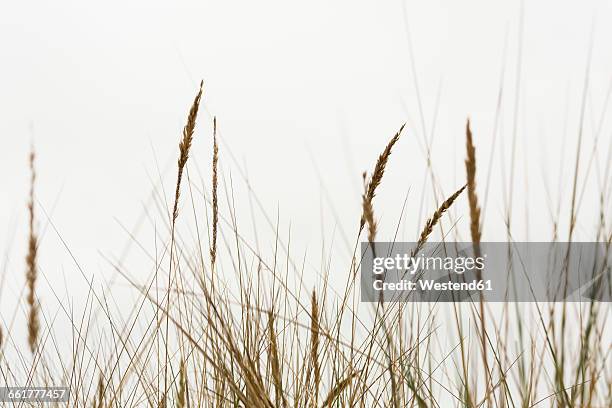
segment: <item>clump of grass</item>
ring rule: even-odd
[[[37,265],[38,239],[35,228],[34,191],[34,187],[36,178],[35,165],[35,151],[32,149],[29,160],[30,171],[31,175],[30,184],[30,194],[28,206],[29,220],[28,252],[26,258],[26,273],[28,316],[27,324],[28,334],[28,343],[32,354],[36,351],[39,338],[39,332],[40,328],[38,307],[36,299]]]
[[[169,248],[168,293],[165,299],[154,298],[145,287],[125,276],[143,296],[142,302],[127,319],[116,319],[108,312],[111,333],[91,339],[90,321],[71,319],[74,335],[72,361],[58,369],[44,365],[45,382],[71,384],[71,405],[80,406],[91,400],[94,408],[149,406],[154,407],[283,407],[311,408],[328,407],[430,407],[535,406],[548,399],[560,406],[610,406],[609,346],[600,340],[607,331],[605,313],[599,314],[593,304],[585,322],[577,322],[576,333],[554,331],[554,326],[546,327],[543,315],[537,316],[543,329],[527,339],[511,337],[497,328],[508,322],[491,315],[490,347],[485,348],[484,318],[481,322],[482,358],[472,351],[475,343],[471,337],[473,320],[458,312],[460,305],[453,305],[458,335],[455,340],[439,330],[444,305],[375,303],[376,312],[366,317],[352,281],[348,281],[342,298],[324,274],[324,288],[303,292],[303,273],[277,231],[272,260],[253,248],[239,232],[232,201],[227,199],[235,238],[231,245],[226,245],[227,257],[217,259],[217,227],[225,220],[218,206],[218,154],[216,118],[213,122],[212,208],[211,241],[209,251],[203,251],[199,241],[194,255],[183,236],[174,240],[181,183],[192,144],[196,119],[202,91],[201,85],[188,117],[179,146],[177,188],[171,214],[172,235],[163,251]],[[416,244],[421,249],[445,214],[466,188],[470,205],[470,231],[475,225],[479,228],[472,241],[481,239],[480,210],[476,193],[476,154],[469,123],[466,127],[466,158],[467,184],[446,199],[427,221]],[[364,226],[368,226],[368,241],[373,242],[378,231],[372,203],[393,149],[401,134],[403,126],[379,156],[370,179],[364,174],[361,221],[357,245]],[[223,282],[224,275],[205,274],[204,258],[210,253],[212,271],[216,262],[235,273],[231,282]],[[556,349],[556,344],[572,338],[578,346],[576,354],[568,343],[567,362]],[[487,374],[484,393],[478,388],[483,360]],[[292,289],[289,273],[296,272],[300,289]],[[32,186],[30,235],[35,237]],[[353,252],[349,275],[357,274],[358,263]],[[161,334],[159,312],[167,318],[165,336]],[[550,356],[556,370],[554,379],[542,374],[551,366]],[[512,354],[507,338],[517,343],[517,355]],[[141,305],[150,300],[154,310],[147,312]],[[15,372],[1,367],[4,380]],[[101,367],[111,367],[98,375],[97,390],[93,384]],[[577,363],[574,373],[569,370],[575,354]],[[551,323],[560,317],[550,310]],[[91,296],[103,304],[107,297]],[[53,378],[53,371],[61,372],[59,380]],[[161,262],[155,257],[155,274]],[[210,291],[208,285],[217,285],[219,290]],[[177,335],[167,332],[170,323]],[[28,377],[35,370],[25,367]],[[7,353],[0,353],[0,365]],[[548,346],[542,346],[542,333]],[[487,356],[493,368],[488,371]],[[41,342],[39,353],[46,352]],[[165,341],[166,355],[161,350]]]

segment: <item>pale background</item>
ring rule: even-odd
[[[251,239],[253,228],[241,171],[247,171],[254,191],[273,221],[278,208],[281,231],[289,231],[298,260],[308,247],[311,267],[319,265],[321,245],[339,248],[345,267],[348,254],[338,228],[353,242],[360,211],[361,172],[372,168],[380,151],[404,121],[408,125],[395,150],[375,204],[381,226],[380,239],[391,239],[406,192],[410,189],[401,238],[412,240],[435,204],[426,171],[425,138],[433,134],[432,164],[444,196],[464,184],[464,121],[470,115],[478,151],[480,192],[483,197],[501,82],[503,94],[483,239],[505,240],[502,169],[509,174],[512,135],[517,137],[513,230],[517,239],[548,240],[553,232],[546,190],[548,185],[553,209],[561,196],[562,232],[565,236],[589,46],[593,45],[585,114],[580,186],[587,177],[590,183],[581,202],[576,239],[592,240],[600,209],[598,202],[611,144],[612,122],[604,104],[612,76],[612,1],[526,1],[522,28],[519,1],[209,1],[93,1],[4,1],[0,5],[0,249],[5,251],[0,305],[1,323],[7,326],[14,309],[11,293],[22,290],[27,223],[28,153],[32,141],[36,150],[38,215],[41,234],[41,297],[52,303],[46,280],[58,282],[61,293],[78,303],[84,280],[57,234],[61,235],[86,276],[108,281],[114,273],[102,256],[119,257],[129,238],[120,226],[133,227],[146,205],[162,225],[163,217],[147,200],[161,174],[168,201],[175,181],[177,147],[182,127],[200,79],[206,84],[192,155],[192,176],[200,172],[208,186],[213,114],[218,116],[222,175],[228,185],[231,173],[242,232]],[[273,245],[271,230],[259,212],[254,219],[263,247]],[[150,224],[137,235],[145,247],[155,247]],[[151,269],[137,270],[138,251],[134,251],[131,275],[145,280]],[[179,219],[188,226],[194,219],[187,206]],[[461,218],[457,230],[467,239],[466,218]],[[221,198],[221,212],[228,215],[225,189]],[[455,215],[466,214],[464,199],[456,207]],[[335,272],[343,278],[346,267]],[[594,160],[587,174],[586,162]],[[598,133],[598,149],[592,150]],[[49,227],[49,217],[58,232]]]

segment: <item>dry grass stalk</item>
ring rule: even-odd
[[[186,370],[186,365],[184,360],[182,359],[180,364],[179,379],[179,387],[177,399],[176,404],[177,408],[182,408],[186,407],[186,391],[187,387]]]
[[[93,407],[96,408],[103,408],[104,406],[104,386],[103,377],[101,373],[100,373],[98,382],[97,387],[97,397],[94,397],[94,402]]]
[[[34,195],[34,187],[36,176],[34,165],[35,158],[35,154],[32,148],[30,155],[30,167],[31,175],[30,196],[28,205],[29,219],[29,228],[28,251],[26,259],[26,280],[28,292],[27,294],[28,314],[28,342],[31,352],[35,352],[38,342],[39,328],[40,330],[38,311],[38,307],[36,301],[37,260],[38,239],[35,230]]]
[[[442,216],[451,206],[458,197],[464,190],[467,187],[464,185],[446,200],[442,204],[427,221],[424,228],[421,233],[415,251],[415,253],[419,251],[425,243]]]
[[[212,226],[213,230],[212,235],[212,243],[210,251],[211,261],[211,268],[214,268],[216,257],[217,246],[216,245],[217,240],[218,220],[218,152],[217,133],[216,116],[213,120],[213,150],[212,173],[212,197],[213,219]]]
[[[364,193],[362,196],[362,220],[364,220],[368,228],[368,241],[372,244],[375,240],[377,229],[377,224],[374,218],[374,213],[373,209],[372,200],[368,199],[367,195],[368,191],[367,175],[364,171],[363,175],[364,185]]]
[[[470,212],[470,230],[473,243],[477,244],[481,243],[480,218],[481,210],[479,206],[476,191],[476,183],[475,179],[476,173],[476,165],[475,148],[473,142],[469,118],[466,125],[466,143],[467,157],[465,161],[467,177],[467,189]]]
[[[274,316],[271,311],[268,315],[268,322],[269,350],[269,355],[273,381],[275,389],[275,405],[278,407],[282,406],[286,408],[288,403],[284,395],[282,381],[282,374],[279,356],[278,346],[275,328],[274,325]]]
[[[175,193],[174,208],[173,206],[172,220],[175,221],[178,216],[178,204],[183,173],[185,166],[189,157],[189,152],[192,144],[198,111],[203,89],[203,80],[200,84],[199,92],[196,96],[189,112],[187,122],[183,130],[183,136],[179,145],[180,152],[178,162],[178,173]]]
[[[351,383],[354,378],[358,375],[358,373],[354,373],[349,376],[343,380],[338,383],[330,392],[324,401],[321,406],[325,408],[331,406],[333,403],[340,395]]]
[[[384,150],[380,155],[375,166],[374,170],[370,179],[366,184],[365,192],[363,198],[363,208],[367,207],[372,208],[372,202],[375,196],[376,190],[380,183],[384,175],[385,168],[391,154],[393,147],[399,139],[402,131],[406,125],[404,123],[399,130],[389,142]],[[361,216],[360,229],[364,226],[366,221],[365,214]]]
[[[170,264],[168,274],[168,284],[166,298],[166,307],[165,348],[166,362],[164,370],[164,391],[163,404],[166,404],[165,400],[168,389],[168,368],[169,364],[168,343],[169,322],[168,315],[170,308],[170,299],[172,279],[172,270],[174,247],[174,238],[176,221],[178,216],[178,207],[180,195],[180,189],[184,170],[189,156],[189,152],[192,144],[196,121],[203,90],[203,81],[201,81],[198,92],[193,102],[188,115],[187,122],[183,129],[182,138],[179,144],[179,150],[178,169],[175,196],[172,215],[171,232],[170,255],[169,259]]]
[[[475,257],[481,257],[480,245],[481,239],[480,218],[481,210],[478,204],[478,200],[476,190],[476,161],[475,150],[469,118],[466,123],[466,153],[467,157],[465,161],[467,180],[467,186],[468,200],[470,212],[470,229],[474,252]],[[486,330],[484,301],[481,296],[479,304],[480,308],[480,317],[479,315],[481,333],[480,334],[482,356],[485,374],[485,385],[487,393],[486,400],[489,404],[489,391],[490,387],[489,368],[487,353]],[[479,268],[477,271],[477,278],[482,280],[482,272]]]
[[[314,376],[314,401],[313,406],[318,407],[318,397],[321,378],[321,372],[319,360],[319,347],[320,317],[319,308],[315,291],[313,289],[311,301],[311,346],[310,355]]]

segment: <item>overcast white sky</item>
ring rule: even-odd
[[[463,184],[464,124],[468,114],[472,119],[479,160],[479,187],[484,190],[500,82],[503,78],[502,106],[484,238],[503,239],[502,166],[509,166],[511,139],[514,132],[517,81],[520,77],[517,125],[517,172],[515,200],[518,215],[529,199],[530,217],[517,216],[514,227],[525,237],[524,225],[530,225],[530,239],[549,239],[551,230],[543,179],[547,176],[554,203],[560,195],[567,207],[591,31],[593,46],[584,133],[584,165],[590,159],[600,116],[605,119],[589,178],[596,187],[585,194],[578,237],[589,240],[597,214],[598,171],[604,172],[611,136],[610,110],[602,112],[612,73],[612,1],[545,0],[525,2],[522,58],[519,65],[520,1],[479,0],[383,1],[378,0],[246,1],[34,1],[0,2],[0,248],[10,251],[8,289],[20,289],[24,250],[28,180],[27,153],[32,140],[38,155],[38,199],[87,273],[111,273],[99,253],[119,255],[127,239],[116,219],[130,227],[135,223],[161,170],[167,193],[174,183],[177,146],[182,125],[200,79],[205,81],[204,103],[193,149],[192,171],[197,163],[207,181],[211,146],[211,114],[218,117],[221,142],[221,165],[228,184],[231,171],[245,234],[252,228],[239,169],[247,169],[255,192],[274,219],[277,207],[285,230],[291,221],[292,240],[299,249],[321,247],[321,228],[329,238],[335,225],[331,202],[351,238],[359,215],[360,173],[372,167],[381,149],[404,121],[407,129],[393,156],[376,204],[383,238],[391,238],[406,191],[410,188],[404,239],[413,238],[423,218],[419,201],[425,188],[425,213],[433,211],[432,186],[425,184],[424,134],[433,135],[432,163],[445,195]],[[72,275],[75,267],[54,232],[46,230],[41,251],[41,264],[48,276]],[[40,214],[41,230],[47,223],[46,216]]]

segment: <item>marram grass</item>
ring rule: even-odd
[[[396,133],[379,156],[370,177],[364,176],[364,193],[355,206],[361,213],[353,260],[341,277],[348,276],[345,288],[339,287],[323,272],[316,287],[303,287],[305,269],[300,266],[277,230],[272,258],[260,252],[243,237],[231,199],[221,207],[223,154],[219,152],[216,117],[213,122],[211,188],[198,190],[188,181],[189,192],[198,191],[207,207],[198,207],[196,200],[180,200],[190,153],[195,146],[196,122],[203,91],[201,85],[193,102],[179,144],[174,201],[167,213],[168,241],[155,251],[155,276],[167,274],[167,284],[160,299],[151,281],[144,285],[131,278],[118,263],[111,263],[139,295],[133,309],[119,319],[103,312],[106,320],[93,321],[93,306],[107,313],[109,300],[91,289],[88,306],[80,313],[64,310],[73,327],[69,335],[54,332],[42,301],[36,297],[38,239],[34,227],[34,169],[32,157],[32,187],[28,207],[30,218],[25,295],[27,339],[20,339],[0,326],[0,368],[2,383],[24,385],[67,385],[70,389],[69,407],[301,407],[444,407],[612,407],[612,383],[607,304],[542,305],[511,308],[504,304],[500,313],[492,313],[482,304],[358,304],[359,240],[375,241],[377,231],[374,200],[404,126]],[[421,247],[448,216],[448,208],[468,208],[469,236],[476,245],[483,234],[477,191],[476,146],[469,122],[466,126],[466,177],[461,187],[434,208],[420,233],[418,243]],[[195,254],[177,228],[188,217],[178,217],[181,205],[191,204],[197,217],[211,216],[208,251],[197,241]],[[70,355],[60,354],[59,342],[70,342]],[[34,353],[20,353],[20,342],[28,344]],[[572,331],[558,324],[572,319]],[[462,203],[462,192],[467,189],[467,202]],[[227,198],[233,197],[233,190],[226,188]],[[98,323],[102,331],[89,330]]]

